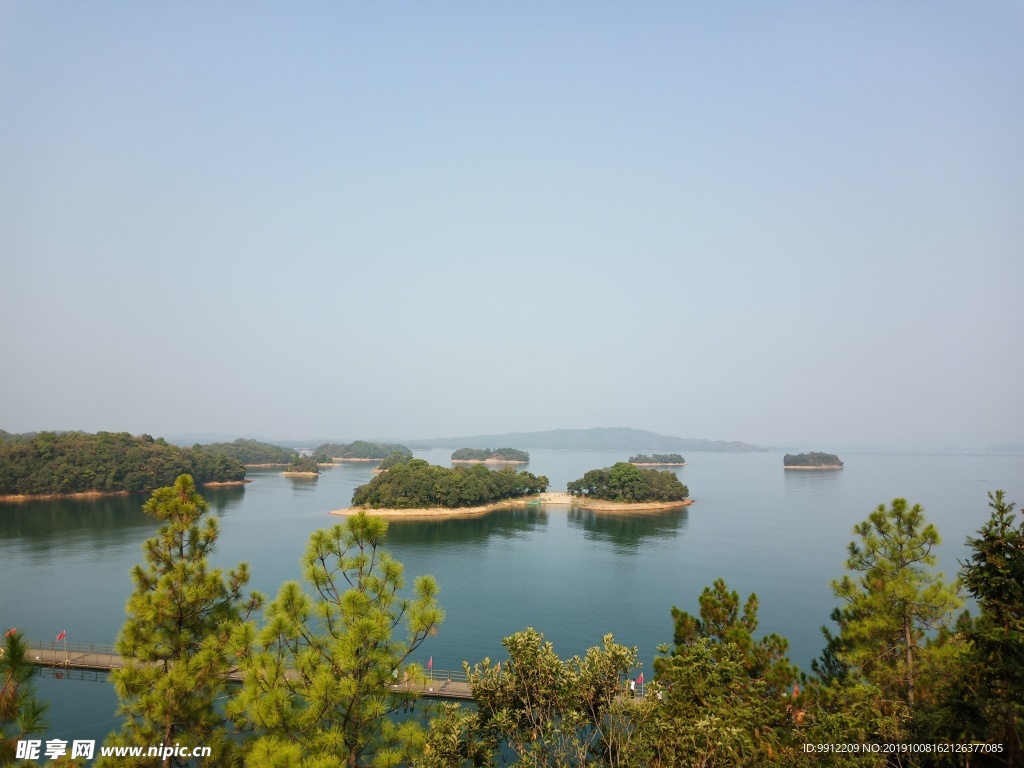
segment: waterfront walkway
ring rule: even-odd
[[[125,661],[112,646],[98,644],[68,643],[66,649],[63,643],[28,642],[27,660],[32,663],[56,670],[66,669],[86,670],[104,673],[125,667]],[[472,693],[464,671],[435,670],[427,672],[426,680],[393,685],[392,690],[397,693],[412,692],[419,697],[452,700],[472,700]],[[235,670],[226,675],[228,680],[242,682],[242,672]]]

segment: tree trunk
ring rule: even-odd
[[[904,613],[904,630],[906,649],[907,677],[908,687],[908,703],[912,707],[914,703],[914,683],[913,652],[912,637],[910,616]]]

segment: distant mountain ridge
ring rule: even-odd
[[[769,449],[737,441],[724,441],[670,436],[648,431],[621,427],[613,428],[563,429],[522,433],[516,432],[497,435],[484,435],[402,441],[411,448],[491,448],[498,445],[521,449],[588,449],[711,452],[761,452]]]

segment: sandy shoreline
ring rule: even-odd
[[[279,473],[284,476],[297,477],[319,477],[320,473],[319,472],[305,471],[286,471]]]
[[[88,499],[134,495],[151,494],[153,491],[140,491],[132,492],[124,490],[114,491],[99,491],[95,490],[75,493],[27,494],[18,494],[0,495],[0,502],[22,502],[36,500],[77,499]],[[253,481],[246,479],[235,481],[212,481],[200,484],[200,487],[216,487],[244,485]]]
[[[695,502],[691,499],[675,502],[657,502],[635,503],[615,502],[574,497],[564,492],[546,492],[533,496],[504,500],[481,506],[453,508],[377,509],[358,507],[352,507],[330,511],[329,514],[343,516],[353,515],[363,511],[369,514],[386,518],[421,518],[477,516],[498,509],[512,507],[521,507],[539,504],[573,507],[598,511],[636,512],[669,510],[689,506]]]
[[[784,466],[784,470],[840,470],[845,467],[838,465],[833,465],[811,466],[807,465],[791,466]]]

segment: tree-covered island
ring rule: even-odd
[[[810,453],[792,454],[786,454],[784,457],[784,469],[823,469],[836,470],[844,468],[844,464],[837,455],[828,453],[818,452],[808,452]]]
[[[590,470],[582,477],[567,484],[568,494],[574,497],[629,504],[666,503],[688,503],[689,491],[673,472],[639,468],[628,462],[619,462],[608,468]]]
[[[651,455],[639,454],[631,456],[628,463],[639,466],[682,466],[686,463],[684,457],[677,453],[669,454],[655,454]]]
[[[188,474],[200,485],[245,483],[245,469],[241,462],[224,455],[213,455],[198,445],[182,448],[148,435],[134,436],[128,433],[39,432],[31,438],[0,439],[0,497],[18,498],[23,496],[68,495],[83,493],[125,493],[144,492],[171,485],[179,475]]]
[[[374,510],[384,509],[399,510],[463,509],[474,508],[543,493],[549,485],[548,478],[523,471],[517,472],[509,466],[495,471],[482,466],[447,468],[429,464],[419,458],[395,465],[366,484],[356,488],[352,500],[353,507]]]
[[[314,457],[321,463],[329,463],[333,461],[376,461],[384,459],[390,454],[397,451],[411,457],[412,453],[410,449],[400,444],[380,443],[358,440],[348,444],[334,443],[323,443],[314,450]]]
[[[512,448],[487,449],[461,448],[453,452],[450,460],[455,463],[529,463],[529,452]]]
[[[247,466],[287,466],[297,454],[294,450],[250,439],[240,438],[232,442],[211,443],[200,446],[204,452],[214,455],[223,455],[236,460]]]
[[[295,456],[289,463],[286,470],[282,474],[290,476],[307,476],[318,477],[320,473],[317,461],[311,457],[307,457]]]

